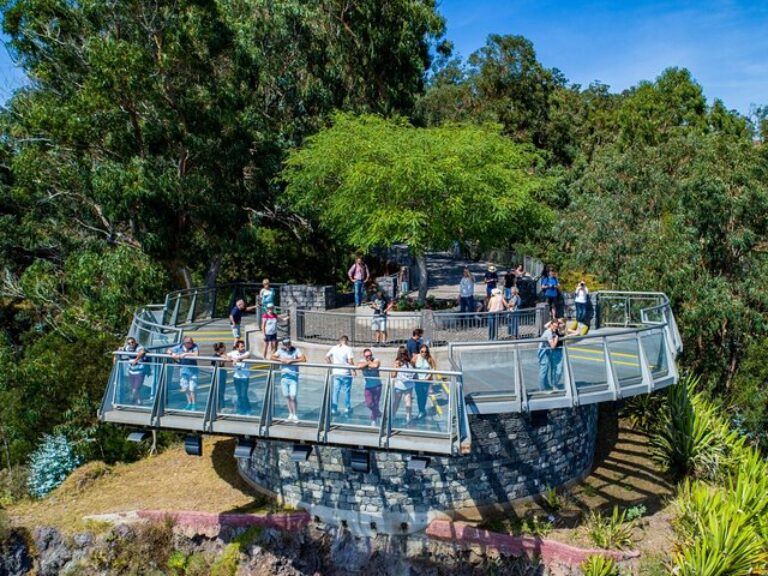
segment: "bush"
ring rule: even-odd
[[[669,388],[667,394],[667,403],[661,415],[658,427],[651,438],[652,456],[665,470],[677,478],[692,474],[702,477],[712,478],[716,475],[719,467],[725,463],[731,451],[737,449],[743,442],[736,433],[730,430],[727,421],[721,417],[719,407],[694,391],[700,378],[690,376],[683,379],[676,385]]]
[[[584,575],[585,576],[619,576],[619,571],[613,559],[598,555],[593,555],[583,562],[581,563],[580,568]]]
[[[619,513],[619,506],[614,506],[611,517],[604,517],[600,512],[594,511],[590,514],[588,521],[589,536],[591,540],[597,547],[605,549],[624,549],[630,547],[633,543],[632,538],[634,527],[634,523],[626,520],[626,511]]]
[[[7,507],[29,495],[28,486],[28,477],[29,473],[27,469],[20,466],[14,466],[9,469],[4,469],[0,470],[0,507]]]
[[[67,477],[80,463],[80,459],[74,452],[67,439],[60,435],[56,436],[44,435],[42,442],[31,456],[29,466],[29,488],[32,495],[38,498],[44,497],[61,484]]]

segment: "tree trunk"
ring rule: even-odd
[[[426,257],[425,253],[421,251],[416,251],[415,256],[417,265],[419,272],[419,278],[418,301],[423,303],[426,299],[428,286],[428,275]]]
[[[185,289],[189,289],[193,287],[191,275],[189,269],[184,265],[182,265],[177,268],[177,272],[182,282]]]
[[[205,288],[215,288],[217,279],[221,264],[221,255],[216,255],[211,262],[208,269],[205,280]]]

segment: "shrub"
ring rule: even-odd
[[[549,511],[554,513],[562,509],[563,505],[563,497],[558,493],[557,488],[547,488],[541,496],[543,506]]]
[[[633,429],[649,432],[655,430],[658,425],[660,416],[663,412],[664,398],[663,394],[655,393],[650,394],[641,394],[627,399],[622,413],[629,419],[630,424]]]
[[[630,507],[626,511],[626,520],[630,522],[634,521],[640,518],[646,514],[647,510],[646,505],[641,504]]]
[[[718,407],[694,391],[700,378],[688,376],[667,390],[667,405],[661,415],[659,425],[651,439],[653,457],[667,471],[678,478],[691,474],[709,478],[715,477],[720,466],[726,462],[729,455],[729,450],[737,449],[743,442],[736,433],[730,430],[727,421],[720,416]]]
[[[598,555],[593,555],[583,562],[581,563],[580,568],[584,575],[585,576],[619,576],[619,571],[613,559]]]
[[[45,435],[41,443],[30,458],[29,467],[29,489],[31,494],[38,498],[44,497],[61,484],[67,477],[80,463],[80,459],[73,451],[71,446],[66,438],[60,435],[55,436]]]
[[[28,478],[29,474],[28,470],[20,466],[15,466],[0,470],[0,507],[7,507],[29,495],[28,484]]]
[[[612,514],[610,517],[603,516],[599,511],[593,511],[588,518],[589,535],[591,540],[597,547],[605,549],[625,549],[632,545],[632,537],[635,523],[626,521],[626,511],[620,513],[618,506],[614,506]]]

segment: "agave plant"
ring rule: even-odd
[[[726,420],[720,416],[720,408],[695,392],[700,377],[688,375],[675,386],[669,388],[667,394],[667,404],[661,416],[658,428],[651,438],[652,456],[669,472],[679,478],[695,473],[700,476],[711,478],[715,476],[726,461],[730,451],[744,444],[736,433],[731,431]]]
[[[599,555],[592,555],[579,565],[584,576],[619,576],[619,571],[613,559]]]
[[[704,516],[698,519],[697,533],[695,538],[675,556],[673,572],[679,576],[737,576],[763,573],[768,565],[768,554],[766,553],[765,542],[749,520],[748,516],[727,500],[721,499],[719,504],[708,509]]]
[[[632,545],[632,539],[634,528],[634,522],[626,521],[626,511],[620,512],[618,506],[614,506],[611,516],[606,517],[599,512],[593,511],[590,515],[588,522],[590,539],[597,547],[607,549],[612,549],[616,548],[621,549],[627,548]]]

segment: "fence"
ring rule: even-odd
[[[386,331],[386,346],[395,347],[406,343],[416,328],[422,329],[426,338],[434,346],[444,346],[451,342],[470,342],[484,340],[504,340],[540,337],[548,312],[543,308],[532,308],[510,312],[493,312],[461,313],[425,310],[417,313],[390,313],[383,322],[370,315],[321,311],[296,310],[296,338],[301,341],[325,343],[334,343],[343,335],[348,336],[352,346],[367,346],[375,343],[377,330]]]
[[[261,283],[231,283],[210,287],[198,287],[171,292],[166,297],[163,307],[162,324],[170,326],[175,326],[217,318],[226,318],[237,300],[242,298],[248,306],[256,305],[258,301],[258,294],[262,287]],[[276,306],[280,304],[280,290],[281,284],[271,284],[275,295],[274,302]],[[260,321],[261,307],[257,305],[257,314]]]
[[[472,446],[460,373],[456,372],[389,368],[381,368],[378,375],[363,375],[350,366],[304,363],[287,366],[279,363],[260,360],[246,360],[233,367],[215,357],[198,357],[193,365],[180,365],[164,354],[147,353],[142,361],[132,366],[130,353],[117,353],[101,417],[108,421],[217,433],[242,433],[252,436],[369,446],[449,454],[467,453]]]
[[[663,302],[637,310],[639,319],[645,319],[639,328],[615,328],[603,334],[564,338],[556,349],[551,349],[543,342],[530,341],[453,343],[449,346],[449,356],[454,367],[463,373],[469,410],[480,413],[550,409],[612,400],[653,391],[676,382],[678,378],[675,358],[683,349],[669,303],[664,295],[633,293],[609,293],[606,301],[611,304],[610,319],[615,315],[613,305],[622,300],[623,310],[635,311],[635,302],[644,301]],[[623,299],[633,304],[624,304]]]

